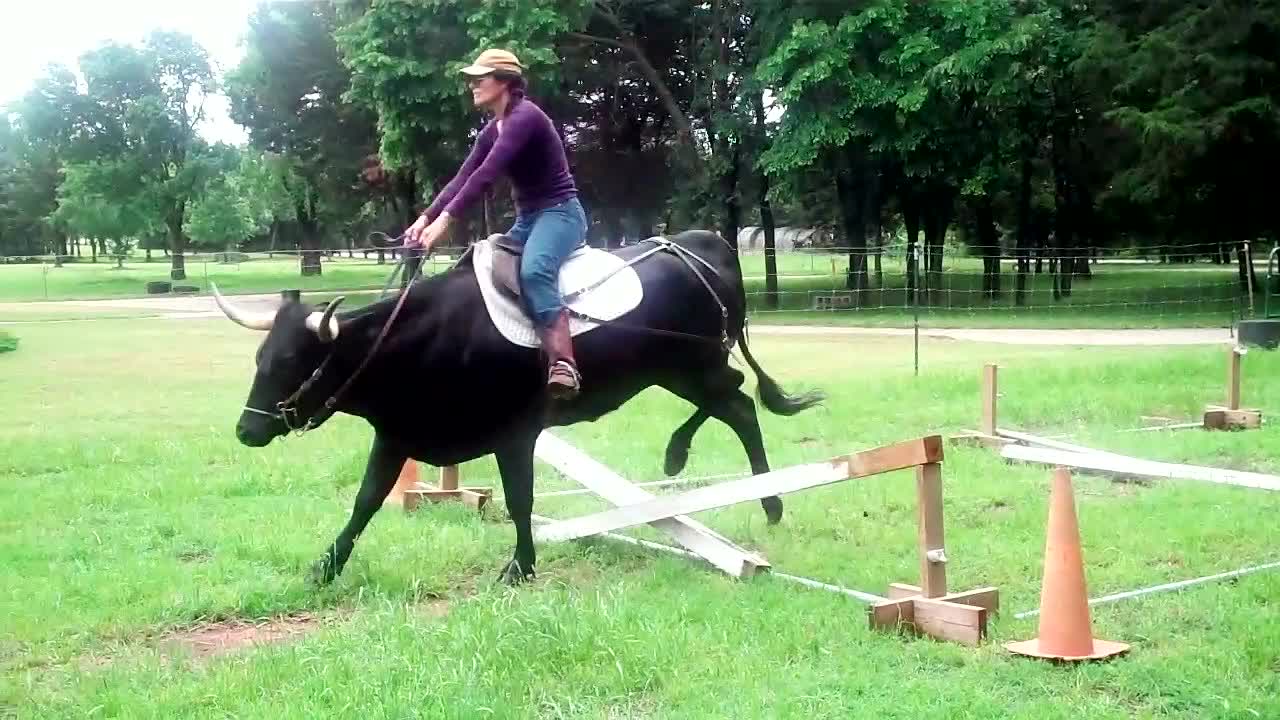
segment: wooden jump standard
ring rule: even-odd
[[[404,464],[396,483],[385,502],[402,505],[406,512],[413,511],[424,499],[432,502],[451,501],[460,501],[478,510],[483,508],[492,495],[492,488],[470,487],[459,487],[460,473],[458,466],[440,467],[439,485],[434,487],[420,482],[416,460],[409,460]]]
[[[654,497],[634,486],[545,432],[539,440],[538,455],[589,486],[601,487],[618,507],[582,517],[550,522],[535,529],[535,540],[546,542],[563,541],[595,535],[606,535],[615,530],[647,523],[671,532],[686,547],[738,577],[770,567],[759,559],[738,567],[739,558],[728,554],[724,546],[750,557],[730,542],[682,516],[762,498],[910,468],[916,469],[917,483],[921,585],[891,584],[888,598],[873,603],[868,609],[870,627],[881,629],[908,629],[940,639],[976,646],[985,635],[989,613],[998,611],[998,589],[990,587],[963,593],[947,594],[941,468],[943,457],[942,438],[931,436],[838,457],[825,462],[800,465],[672,495]],[[690,537],[721,554],[719,563],[688,544]]]
[[[1206,406],[1202,421],[1198,423],[1191,422],[1140,428],[1135,431],[1151,431],[1197,428],[1219,430],[1258,429],[1262,424],[1261,410],[1241,408],[1241,358],[1247,351],[1245,347],[1233,346],[1228,351],[1226,394],[1226,405],[1210,404]],[[1008,438],[1002,437],[999,431],[997,411],[998,383],[997,379],[998,365],[987,364],[983,367],[981,383],[981,422],[977,431],[967,431],[952,438],[953,440],[999,447],[1008,444]]]
[[[995,448],[1007,460],[1036,463],[1052,466],[1060,465],[1121,478],[1174,479],[1198,481],[1276,491],[1280,491],[1280,476],[1202,466],[1186,465],[1146,460],[1059,441],[999,427],[997,419],[997,365],[984,365],[982,379],[982,416],[979,430],[961,433],[952,439],[959,441],[973,442]],[[1228,405],[1239,406],[1239,355],[1233,348],[1229,368]],[[1220,427],[1232,427],[1231,423],[1256,411],[1222,409],[1216,417],[1226,423]],[[1209,427],[1211,413],[1206,413],[1205,427]],[[1256,419],[1260,424],[1260,413]]]
[[[1203,418],[1203,427],[1207,429],[1233,430],[1238,429],[1256,429],[1261,427],[1263,414],[1257,409],[1241,409],[1241,357],[1247,350],[1239,345],[1229,349],[1227,369],[1227,401],[1225,406],[1217,405],[1207,405]]]

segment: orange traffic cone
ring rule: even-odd
[[[1053,476],[1044,561],[1038,638],[1027,641],[1006,643],[1005,648],[1014,653],[1040,658],[1066,660],[1089,660],[1107,658],[1127,651],[1130,645],[1093,638],[1078,525],[1074,502],[1070,471],[1058,466]]]
[[[405,500],[405,492],[416,488],[419,482],[419,475],[417,463],[413,459],[409,459],[404,464],[398,477],[396,484],[386,498],[385,502],[403,505]]]

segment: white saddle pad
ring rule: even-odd
[[[627,266],[625,260],[600,249],[584,247],[571,254],[562,266],[559,278],[560,293],[563,297],[594,284],[608,276],[604,282],[583,293],[568,303],[568,307],[591,317],[604,321],[614,320],[638,306],[643,297],[642,285],[633,267]],[[475,243],[472,249],[474,270],[486,307],[493,322],[503,336],[511,342],[524,347],[539,347],[540,343],[532,322],[523,308],[495,285],[492,272],[494,248],[488,239]],[[570,316],[570,336],[577,336],[599,327],[599,323],[586,321]]]

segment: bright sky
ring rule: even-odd
[[[155,29],[172,30],[189,34],[209,53],[219,73],[234,67],[243,55],[239,43],[256,0],[4,0],[0,6],[0,105],[6,105],[26,92],[48,63],[59,62],[76,71],[81,54],[109,40],[139,45],[147,33]],[[228,118],[225,98],[219,96],[206,103],[207,122],[200,130],[209,141],[243,142],[245,131]]]

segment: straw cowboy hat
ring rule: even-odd
[[[515,55],[509,51],[498,49],[488,49],[479,54],[472,64],[461,69],[461,73],[477,77],[488,75],[497,71],[502,71],[518,75],[523,75],[523,66]]]

